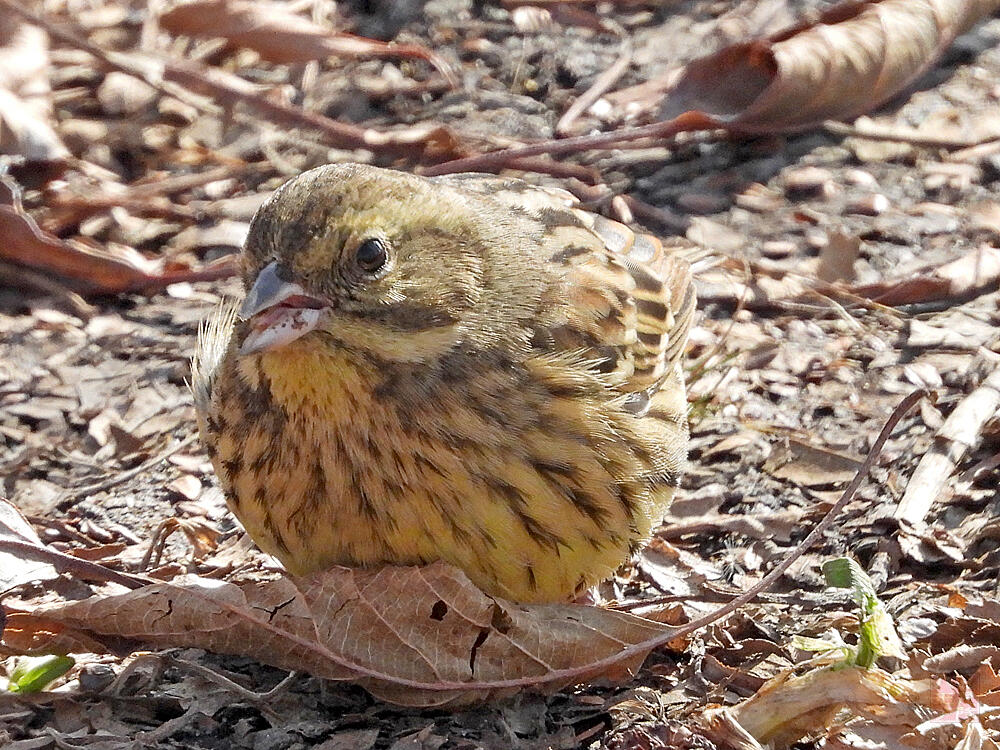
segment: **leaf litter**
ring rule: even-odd
[[[103,743],[200,746],[223,737],[237,746],[515,747],[657,747],[736,742],[709,734],[709,704],[751,711],[770,700],[825,698],[791,727],[825,746],[987,747],[995,738],[997,610],[997,425],[987,412],[944,431],[942,427],[996,367],[997,290],[988,204],[999,172],[989,138],[997,118],[989,72],[1000,70],[990,39],[991,20],[944,63],[949,73],[840,136],[833,130],[743,144],[698,140],[593,156],[588,171],[614,192],[630,192],[625,204],[675,223],[722,255],[700,278],[704,313],[691,345],[693,462],[662,538],[598,592],[636,614],[691,621],[759,581],[829,508],[894,403],[916,387],[934,386],[939,400],[904,421],[837,528],[745,611],[635,665],[608,684],[567,689],[547,697],[524,695],[447,714],[395,711],[357,691],[304,677],[285,683],[281,670],[194,649],[122,658],[136,645],[118,634],[44,618],[64,606],[101,611],[104,569],[130,577],[144,570],[162,586],[266,587],[277,580],[227,516],[203,457],[190,442],[193,420],[184,380],[196,322],[236,286],[201,282],[117,286],[112,300],[43,264],[1,268],[0,430],[6,494],[49,548],[73,553],[77,567],[53,580],[37,573],[4,596],[9,632],[75,639],[77,665],[47,691],[0,697],[1,731],[26,748]],[[50,242],[91,248],[143,269],[174,268],[196,273],[231,256],[242,223],[285,176],[330,159],[393,160],[412,169],[433,153],[419,143],[429,132],[446,133],[443,148],[481,150],[554,133],[561,113],[621,56],[621,42],[582,17],[555,11],[541,26],[456,0],[407,19],[352,9],[342,18],[353,27],[423,44],[474,81],[448,95],[428,61],[322,60],[310,71],[266,63],[249,50],[173,38],[153,21],[130,18],[108,2],[63,23],[84,46],[50,32],[48,75],[56,117],[42,117],[77,160],[48,188],[13,164],[23,203],[15,228]],[[634,47],[624,86],[654,80],[662,66],[688,61],[720,41],[741,44],[763,18],[737,2],[722,8],[618,2],[611,5]],[[821,671],[790,646],[796,636],[858,642],[855,606],[824,587],[819,564],[846,551],[861,561],[899,632],[909,659],[880,661],[880,671]],[[898,526],[894,514],[920,459],[961,436],[917,529]],[[171,46],[165,87],[142,67]],[[912,684],[921,716],[898,711],[899,686]],[[865,136],[904,139],[904,149],[878,151]],[[417,123],[410,152],[402,140],[378,135]],[[440,625],[456,610],[445,612],[427,597],[430,621]],[[629,615],[598,608],[590,616],[632,623]],[[118,74],[95,67],[86,50],[96,49]],[[749,24],[729,38],[712,22]],[[470,670],[466,649],[443,664]],[[59,3],[47,5],[47,20],[68,20]],[[398,599],[385,610],[398,620],[407,612]],[[106,271],[85,266],[88,283]],[[536,622],[536,643],[552,630]],[[962,124],[930,132],[927,123]]]

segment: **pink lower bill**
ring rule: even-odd
[[[239,354],[244,355],[274,349],[288,344],[316,328],[322,309],[303,307],[293,307],[278,305],[256,315],[250,320],[251,329],[241,345]]]

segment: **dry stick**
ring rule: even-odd
[[[683,631],[672,636],[671,640],[693,631],[713,622],[747,603],[770,587],[792,564],[808,550],[829,527],[839,513],[851,500],[879,455],[884,444],[892,430],[903,416],[922,398],[928,395],[927,390],[917,390],[905,397],[894,410],[886,422],[850,484],[844,491],[840,498],[830,509],[813,529],[777,566],[752,588],[723,607],[701,618],[681,627]],[[624,610],[631,610],[659,603],[659,598],[649,602],[638,602],[633,606],[620,608]]]
[[[555,132],[561,135],[567,132],[576,119],[602,96],[624,73],[631,63],[633,51],[631,41],[627,36],[622,41],[620,55],[611,66],[600,74],[591,86],[581,96],[576,99],[559,120],[555,127]]]
[[[646,138],[664,139],[686,131],[717,129],[717,125],[698,112],[689,112],[671,120],[633,128],[627,128],[600,134],[544,141],[526,146],[495,151],[450,161],[423,169],[423,175],[432,176],[467,171],[486,171],[499,169],[520,158],[547,155],[566,154],[601,148],[607,149],[616,147],[623,143]]]
[[[905,521],[914,526],[922,525],[925,517],[959,462],[978,441],[984,424],[996,415],[1000,402],[1000,365],[977,388],[960,402],[938,431],[930,448],[921,459],[913,473],[894,515],[897,519]]]
[[[980,138],[955,139],[924,134],[913,130],[888,129],[866,129],[833,120],[827,120],[822,123],[822,129],[836,136],[853,137],[869,140],[895,142],[919,146],[952,150],[965,149],[997,141],[996,133]]]
[[[427,168],[423,173],[429,176],[465,171],[494,170],[508,166],[513,159],[531,156],[566,154],[595,149],[626,148],[625,144],[646,138],[663,139],[672,137],[681,132],[720,129],[720,124],[702,113],[692,110],[673,119],[639,127],[627,128],[600,134],[538,142],[527,146],[501,150],[454,160]],[[915,134],[885,133],[862,131],[835,121],[826,121],[823,125],[824,129],[835,135],[847,136],[851,135],[876,140],[888,140],[949,149],[963,148],[995,140],[994,136],[978,140],[960,141],[932,137]]]
[[[16,554],[23,558],[52,564],[57,570],[74,573],[84,578],[117,583],[131,589],[137,589],[158,582],[151,579],[119,572],[102,565],[82,559],[30,542],[7,538],[0,538],[0,551]]]
[[[853,498],[880,454],[885,443],[897,424],[928,392],[924,390],[917,390],[906,396],[893,411],[884,425],[854,477],[839,499],[801,542],[771,571],[754,586],[718,610],[680,627],[667,638],[662,636],[654,639],[655,647],[708,625],[748,603],[769,588],[827,531],[841,511]]]
[[[266,692],[258,692],[247,689],[214,670],[194,662],[167,654],[167,660],[173,665],[189,671],[235,694],[254,705],[259,705],[273,699],[286,692],[291,683],[299,676],[299,672],[293,670],[276,685]]]

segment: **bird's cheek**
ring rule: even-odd
[[[315,308],[276,306],[256,315],[249,321],[248,332],[239,349],[240,355],[245,355],[275,349],[286,345],[315,329],[320,320],[323,310]]]

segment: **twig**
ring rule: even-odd
[[[698,112],[689,112],[671,120],[638,127],[626,128],[599,134],[544,141],[525,146],[495,151],[445,162],[426,168],[422,174],[432,176],[467,171],[495,171],[508,165],[511,161],[525,157],[546,155],[550,156],[580,152],[595,149],[621,148],[621,144],[646,138],[665,139],[685,131],[717,129],[717,125]]]
[[[287,691],[288,687],[300,676],[298,671],[290,671],[276,686],[265,692],[258,692],[247,689],[218,672],[209,668],[191,661],[167,654],[166,658],[172,665],[177,666],[193,673],[206,680],[235,694],[253,705],[263,705]]]
[[[851,501],[879,456],[886,441],[897,424],[928,392],[918,389],[905,397],[890,415],[854,477],[839,499],[801,542],[771,571],[755,585],[723,607],[709,614],[677,628],[668,637],[660,636],[654,639],[656,647],[713,623],[748,603],[768,589],[828,530],[844,507]]]
[[[127,684],[139,670],[149,664],[152,668],[144,687],[150,689],[159,681],[164,670],[164,655],[154,653],[140,653],[127,663],[108,686],[101,692],[106,695],[117,697],[126,695],[125,691],[126,687],[132,687]]]
[[[980,433],[985,423],[995,416],[1000,405],[1000,365],[977,388],[960,402],[938,431],[931,447],[920,460],[909,482],[894,515],[897,519],[906,521],[913,526],[920,526],[959,462],[978,442]]]
[[[834,135],[860,138],[868,140],[896,142],[920,146],[953,150],[964,149],[998,140],[995,133],[983,138],[962,139],[928,135],[909,129],[904,130],[896,129],[865,129],[837,121],[829,120],[821,124],[824,130]]]
[[[0,537],[0,551],[12,553],[24,558],[52,564],[60,572],[70,572],[86,578],[117,583],[130,589],[137,589],[155,582],[149,579],[116,571],[102,565],[68,555],[53,549],[29,542]]]
[[[627,36],[622,41],[620,55],[609,68],[601,73],[593,83],[581,96],[576,99],[559,120],[555,127],[555,132],[560,135],[566,134],[576,119],[592,105],[621,77],[631,64],[633,51],[631,41]]]

